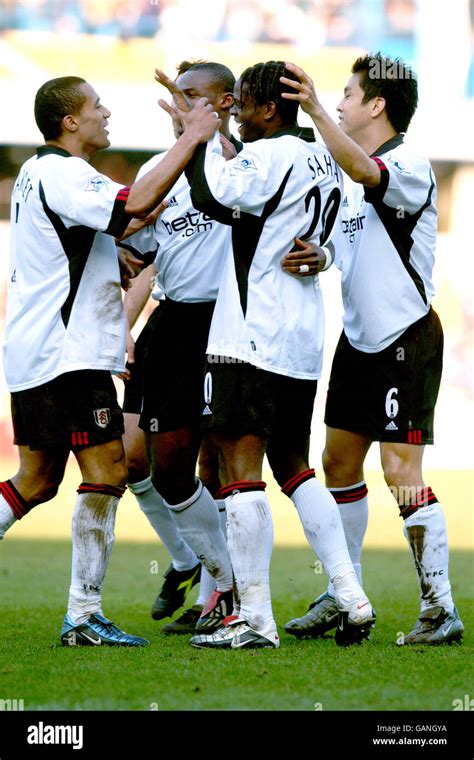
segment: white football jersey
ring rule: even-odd
[[[216,300],[223,269],[226,252],[230,244],[230,228],[217,222],[204,212],[196,210],[192,204],[189,184],[186,176],[182,173],[165,199],[169,205],[160,215],[153,226],[146,227],[128,238],[121,243],[122,247],[144,254],[156,251],[157,287],[170,299],[181,302],[207,302]],[[151,159],[141,167],[136,179],[141,178],[158,164],[167,153],[163,153]]]
[[[328,240],[332,232],[342,193],[342,174],[327,150],[315,142],[312,130],[298,127],[283,130],[270,138],[248,143],[237,157],[229,161],[223,159],[218,137],[198,150],[186,170],[191,183],[191,196],[195,206],[232,228],[231,249],[226,261],[209,337],[208,354],[233,357],[275,373],[302,379],[317,379],[321,373],[324,331],[323,303],[318,277],[297,277],[284,272],[280,264],[285,255],[293,249],[295,236],[322,244]]]
[[[129,220],[125,207],[129,190],[100,174],[84,160],[56,147],[45,145],[23,165],[14,186],[11,205],[11,257],[4,351],[4,366],[9,391],[19,391],[41,385],[66,372],[84,369],[97,369],[121,372],[124,367],[125,331],[118,260],[114,236],[121,235]]]
[[[382,174],[380,184],[375,188],[364,187],[345,177],[345,189],[340,218],[333,241],[336,251],[335,262],[342,273],[343,321],[345,333],[351,345],[361,351],[369,353],[381,351],[391,344],[412,324],[423,317],[429,309],[434,292],[432,277],[435,252],[437,220],[435,179],[429,161],[413,153],[403,142],[403,136],[397,136],[382,145],[375,155]]]

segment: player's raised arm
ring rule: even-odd
[[[294,93],[282,92],[282,98],[298,101],[304,111],[310,115],[316,127],[336,162],[356,182],[371,187],[377,186],[381,179],[381,172],[376,162],[358,144],[342,131],[325,110],[318,98],[312,79],[299,67],[292,63],[286,63],[286,68],[297,77],[298,81],[284,77],[279,78],[283,85],[292,87],[295,91]],[[381,104],[374,104],[374,108],[380,108]]]
[[[201,98],[190,112],[180,111],[180,115],[185,127],[184,132],[157,167],[131,186],[125,207],[125,211],[129,214],[139,217],[147,214],[160,203],[184,169],[199,144],[207,142],[215,133],[221,122],[211,105],[207,103],[206,98]]]

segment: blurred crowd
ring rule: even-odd
[[[415,0],[99,0],[3,0],[0,4],[0,31],[9,29],[54,31],[60,33],[77,33],[110,35],[124,39],[140,37],[175,39],[181,27],[188,34],[191,26],[195,38],[208,41],[285,43],[290,44],[310,42],[317,47],[324,45],[355,45],[371,48],[373,39],[381,43],[381,35],[389,46],[392,40],[400,53],[410,58],[414,38],[415,18]]]

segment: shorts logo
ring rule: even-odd
[[[204,415],[211,415],[212,413],[211,409],[208,407],[211,402],[212,398],[212,376],[210,372],[207,372],[204,379],[204,393],[205,407],[202,413]]]
[[[95,421],[97,425],[101,428],[105,429],[111,421],[111,413],[109,408],[104,408],[100,409],[97,409],[93,411]]]

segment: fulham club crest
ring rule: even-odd
[[[101,409],[97,409],[93,411],[95,421],[97,425],[101,428],[105,429],[108,425],[111,419],[111,413],[109,408],[103,408]]]

